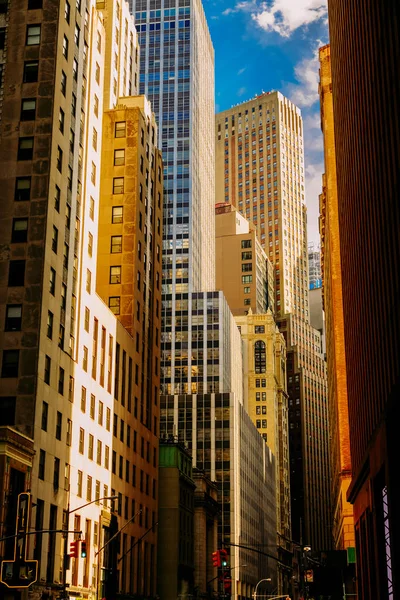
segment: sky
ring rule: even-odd
[[[320,111],[318,91],[319,72],[318,48],[328,43],[327,5],[325,0],[208,0],[203,0],[215,53],[215,63],[216,113],[248,100],[261,93],[274,90],[279,91],[301,108],[304,125],[305,166],[306,180],[306,199],[308,218],[308,241],[319,245],[318,221],[319,207],[319,195],[322,189],[323,157],[323,145],[320,124]]]

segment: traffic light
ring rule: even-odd
[[[221,566],[221,562],[220,551],[218,550],[214,552],[213,551],[212,556],[213,566],[218,568],[219,567]]]
[[[218,552],[220,552],[220,557],[221,565],[223,568],[227,567],[228,563],[228,555],[227,550],[223,549],[222,549]]]
[[[69,556],[72,558],[78,558],[79,546],[79,540],[76,540],[70,543],[70,549]]]
[[[85,540],[81,540],[81,558],[86,558],[87,556],[86,542]]]
[[[228,572],[226,572],[226,575],[228,575],[228,577],[224,577],[223,584],[224,582],[224,591],[225,595],[230,595],[231,593],[231,579]]]

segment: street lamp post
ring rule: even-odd
[[[67,584],[66,579],[68,564],[68,540],[69,518],[71,514],[88,506],[94,503],[97,503],[104,500],[113,500],[118,499],[118,495],[111,496],[107,496],[100,498],[96,498],[95,500],[85,503],[85,504],[71,510],[70,509],[68,504],[66,512],[66,519],[65,528],[66,532],[64,535],[64,545],[63,560],[62,577],[62,581],[63,599],[67,600]]]
[[[260,580],[259,580],[256,585],[255,590],[253,594],[253,596],[254,600],[257,600],[257,592],[259,584],[263,582],[267,582],[271,583],[271,578],[264,578]]]

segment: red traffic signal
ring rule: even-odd
[[[220,552],[220,557],[221,565],[222,567],[226,567],[228,563],[228,554],[226,549],[222,549],[218,552]]]
[[[220,551],[218,550],[214,552],[213,551],[212,556],[213,566],[215,567],[219,567],[221,566],[221,562]]]
[[[69,556],[72,558],[78,558],[79,552],[79,540],[76,540],[70,543],[70,549]]]
[[[224,590],[226,594],[231,594],[231,580],[228,576],[228,578],[224,578],[223,582],[224,584]]]
[[[85,540],[81,540],[81,553],[80,553],[82,558],[86,558],[87,557],[87,553],[86,542]]]

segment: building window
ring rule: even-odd
[[[255,333],[257,334],[261,334],[265,333],[265,326],[263,325],[256,325],[254,329]]]
[[[41,32],[41,26],[39,25],[28,25],[27,27],[26,40],[26,45],[29,46],[36,45],[40,44]]]
[[[63,70],[62,72],[61,75],[61,80],[60,85],[61,91],[64,96],[66,96],[66,93],[67,77]]]
[[[121,206],[115,206],[117,207],[112,207],[112,222],[113,224],[122,223],[123,221],[123,207]]]
[[[3,352],[2,365],[2,369],[1,376],[5,378],[11,378],[18,377],[19,357],[19,350],[4,350]]]
[[[56,431],[55,436],[57,440],[61,440],[62,434],[62,413],[58,411],[57,410],[56,423]]]
[[[119,315],[120,313],[120,297],[109,297],[109,306],[110,310],[116,315]]]
[[[93,220],[94,220],[94,212],[95,202],[93,198],[91,196],[90,198],[89,215],[90,219]]]
[[[62,173],[62,169],[63,153],[62,149],[58,146],[57,150],[56,161],[57,170],[61,173]]]
[[[12,235],[11,242],[14,243],[22,243],[27,241],[28,227],[28,218],[20,218],[18,219],[13,219],[12,231]]]
[[[48,417],[48,407],[49,409],[48,402],[47,404],[44,400],[42,404],[41,424],[41,428],[43,431],[47,431]]]
[[[72,423],[71,419],[67,419],[66,441],[66,445],[71,447],[72,441]]]
[[[111,266],[110,269],[110,284],[120,284],[121,282],[121,266]]]
[[[126,122],[116,122],[115,125],[115,138],[119,138],[127,136],[126,135]]]
[[[241,247],[244,248],[250,248],[252,247],[252,243],[251,240],[242,240],[241,243]]]
[[[21,112],[20,119],[21,121],[25,121],[34,120],[36,115],[36,99],[23,99],[21,103]]]
[[[22,304],[8,304],[6,310],[5,331],[20,331],[22,323]]]
[[[88,268],[86,274],[86,292],[90,294],[91,292],[91,272]]]
[[[125,165],[125,149],[116,149],[118,150],[114,150],[114,166],[118,166]]]
[[[28,61],[24,63],[23,82],[26,83],[37,82],[38,80],[39,61]]]
[[[124,192],[124,179],[123,177],[113,178],[113,194],[123,194]]]
[[[245,283],[252,283],[252,275],[242,275],[242,281],[243,285]]]
[[[122,251],[122,236],[111,236],[111,253],[121,253]]]
[[[99,100],[96,94],[94,97],[94,113],[96,117],[98,117],[99,107]]]
[[[77,81],[78,77],[78,63],[75,57],[73,61],[72,73],[74,81]]]
[[[245,306],[249,306],[251,303],[251,299],[249,298],[245,298],[244,300],[244,304]]]
[[[248,272],[252,271],[252,263],[243,263],[242,266],[242,272]]]
[[[255,342],[254,349],[255,371],[258,374],[266,372],[266,347],[265,342],[259,340]]]
[[[59,367],[59,373],[58,388],[58,392],[60,395],[64,395],[64,389],[65,373],[64,369],[61,367]]]
[[[78,497],[82,497],[82,490],[83,472],[79,470],[78,469],[77,486],[77,495]]]
[[[51,360],[49,356],[47,355],[45,356],[44,373],[44,382],[49,385],[50,385],[51,362]]]
[[[92,498],[92,477],[88,475],[87,478],[87,483],[86,500],[89,502],[91,502]]]
[[[54,297],[55,293],[55,288],[56,276],[56,272],[51,266],[50,269],[49,287],[49,291]]]
[[[39,456],[38,473],[38,477],[41,481],[45,479],[45,464],[46,454],[44,450],[40,449]]]
[[[84,429],[82,428],[80,428],[79,435],[79,453],[83,455],[84,453],[84,435],[85,437]]]
[[[65,118],[65,114],[64,112],[60,107],[59,112],[59,129],[61,133],[64,133]]]
[[[68,58],[69,42],[69,41],[65,34],[64,36],[63,39],[63,45],[62,49],[63,55],[67,61]]]
[[[52,239],[51,244],[52,251],[56,254],[57,254],[58,246],[58,228],[53,225]]]
[[[68,0],[65,1],[65,6],[64,13],[65,19],[68,24],[70,23],[70,5],[68,1]]]
[[[88,458],[91,460],[93,460],[94,445],[94,436],[91,434],[89,434],[88,453]]]
[[[74,38],[75,44],[78,48],[79,47],[80,39],[80,29],[78,25],[76,23],[75,25]]]
[[[48,311],[47,324],[47,337],[50,339],[52,339],[53,331],[54,314],[50,311]]]
[[[34,137],[23,137],[19,138],[18,149],[17,159],[22,161],[23,160],[32,160],[33,156]]]
[[[20,177],[16,179],[15,193],[14,197],[15,201],[30,201],[31,185],[31,177]]]
[[[93,236],[89,231],[88,238],[88,254],[91,258],[92,257],[93,249]]]
[[[91,172],[91,181],[94,186],[96,183],[96,166],[92,161]]]
[[[252,252],[250,251],[245,251],[247,252],[242,252],[242,260],[252,260]]]
[[[85,345],[83,348],[83,361],[82,363],[83,369],[86,373],[88,369],[88,349]]]
[[[97,142],[98,136],[97,131],[94,127],[93,130],[92,141],[93,149],[97,151]]]
[[[13,260],[9,262],[9,269],[8,286],[11,287],[24,286],[25,264],[25,260]]]

